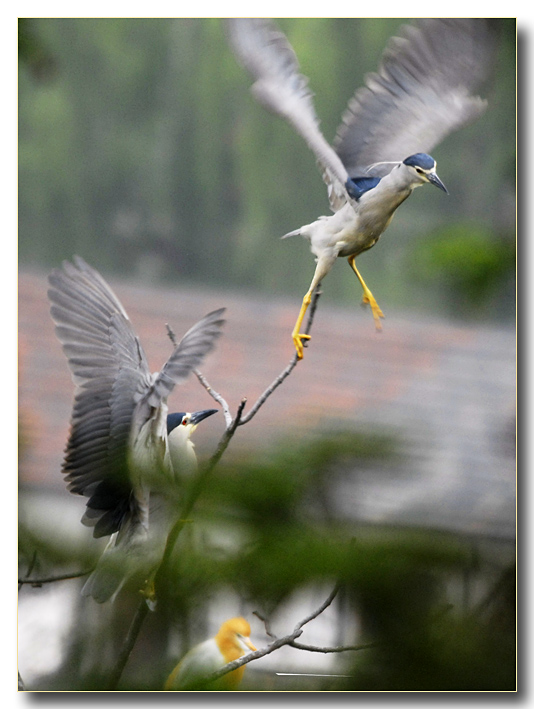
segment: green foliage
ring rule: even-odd
[[[315,680],[294,678],[293,690],[408,691],[512,691],[515,683],[515,575],[511,568],[492,590],[486,580],[485,602],[465,604],[466,594],[450,591],[462,587],[470,576],[489,579],[486,561],[473,553],[472,542],[457,535],[336,519],[325,505],[325,482],[332,484],[334,475],[353,474],[364,461],[395,468],[396,441],[382,434],[350,434],[308,440],[301,446],[283,444],[263,460],[235,460],[216,468],[178,542],[166,572],[158,583],[156,612],[148,614],[118,690],[159,690],[178,657],[168,657],[169,633],[180,636],[182,653],[198,638],[212,603],[222,597],[235,600],[236,613],[255,609],[274,621],[279,611],[296,595],[319,588],[331,589],[339,582],[339,623],[361,630],[344,644],[372,644],[366,650],[343,653],[341,672],[351,678]],[[53,676],[42,679],[34,689],[103,690],[139,601],[138,585],[127,584],[112,606],[96,606],[91,599],[80,599],[62,668]],[[40,559],[39,576],[55,573],[57,566],[75,568],[85,561],[83,552],[61,540],[43,543],[48,536],[22,529],[23,576],[34,551]],[[248,671],[247,676],[256,679],[243,687],[266,691],[261,675]],[[39,589],[24,588],[23,593],[39,593]]]
[[[374,637],[380,639],[372,650],[357,658],[351,669],[352,677],[340,685],[339,689],[363,691],[514,691],[516,684],[515,667],[514,567],[505,570],[511,592],[507,598],[497,598],[494,609],[498,613],[484,617],[477,613],[463,613],[451,605],[440,605],[442,598],[436,588],[436,576],[432,577],[424,567],[419,566],[411,572],[383,574],[379,587],[355,591],[363,618],[372,626]],[[502,622],[502,613],[506,614],[506,622]]]
[[[469,314],[483,311],[486,306],[492,302],[492,296],[498,295],[508,286],[515,267],[515,244],[512,239],[498,239],[491,230],[473,223],[460,223],[441,230],[427,239],[416,244],[413,255],[412,268],[419,278],[440,287],[442,292],[446,293],[451,305],[452,312],[460,312]]]

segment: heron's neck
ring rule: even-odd
[[[179,476],[185,476],[194,474],[197,469],[197,461],[193,443],[190,439],[189,431],[184,427],[179,426],[171,432],[168,438],[169,444],[169,452],[174,473]]]

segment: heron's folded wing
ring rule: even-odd
[[[82,259],[76,256],[73,264],[66,262],[49,276],[49,296],[52,317],[56,324],[56,332],[66,354],[76,388],[69,439],[66,448],[63,469],[70,491],[89,497],[83,523],[94,527],[94,537],[106,536],[120,529],[125,518],[132,520],[143,515],[142,501],[136,499],[128,469],[128,444],[136,395],[149,387],[151,380],[146,357],[124,309],[103,278]]]
[[[434,19],[420,19],[416,24],[403,26],[399,36],[389,41],[377,72],[367,75],[364,87],[357,90],[346,111],[334,142],[334,147],[351,177],[364,175],[383,176],[390,171],[392,165],[384,165],[368,170],[369,166],[382,161],[401,161],[413,154],[420,152],[428,153],[449,134],[477,118],[486,109],[486,101],[472,94],[487,78],[492,68],[495,43],[493,35],[484,19]]]
[[[243,66],[251,75],[255,81],[252,91],[256,99],[269,110],[285,119],[304,139],[314,153],[328,188],[332,208],[337,209],[345,203],[347,196],[344,186],[348,177],[345,167],[333,149],[325,139],[319,128],[319,121],[315,112],[307,78],[300,74],[298,62],[293,49],[284,34],[278,30],[271,20],[258,18],[227,19],[229,40],[234,52]]]

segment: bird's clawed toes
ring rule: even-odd
[[[304,341],[310,340],[312,336],[305,334],[300,333],[293,335],[293,340],[294,344],[297,354],[299,360],[303,358]]]
[[[375,326],[377,331],[382,331],[382,326],[379,318],[385,318],[385,316],[378,304],[372,295],[364,295],[362,299],[362,306],[370,305],[372,310],[373,317],[375,322]]]

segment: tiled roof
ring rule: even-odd
[[[238,451],[272,443],[284,435],[297,436],[335,424],[364,431],[384,427],[401,435],[406,455],[398,475],[384,474],[379,470],[358,471],[357,479],[340,480],[333,497],[339,513],[377,521],[405,521],[509,537],[514,535],[515,476],[514,449],[515,375],[515,330],[506,327],[465,325],[389,312],[382,334],[376,334],[370,314],[358,308],[333,307],[321,302],[315,319],[312,342],[302,362],[248,425],[242,427],[232,442],[232,450]],[[140,337],[154,372],[165,361],[172,348],[164,326],[168,321],[178,337],[209,310],[227,306],[225,334],[202,368],[211,385],[227,399],[233,412],[244,395],[248,400],[248,408],[289,362],[294,352],[290,336],[299,305],[299,301],[184,287],[169,288],[141,286],[109,278]],[[20,382],[20,421],[23,446],[19,471],[22,484],[65,490],[60,471],[63,451],[68,432],[73,386],[48,310],[46,274],[24,271],[19,276]],[[191,410],[209,407],[214,403],[193,376],[171,395],[170,410]],[[212,452],[224,428],[223,415],[214,417],[196,433],[197,450],[202,457]]]

